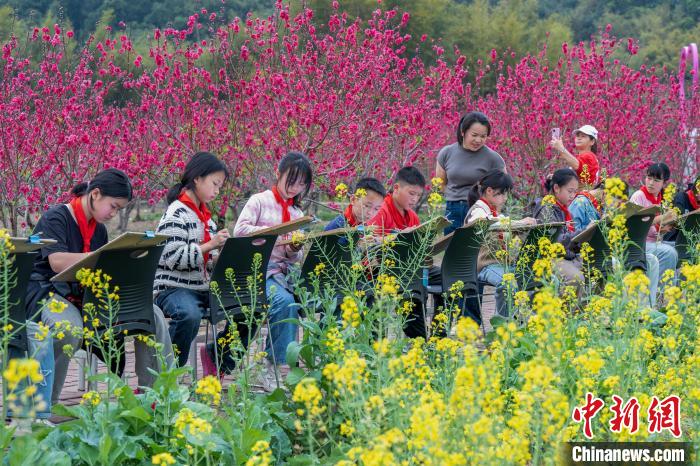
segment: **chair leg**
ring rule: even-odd
[[[98,372],[98,358],[91,352],[87,352],[87,360],[89,369],[88,376],[95,376]],[[92,391],[97,390],[97,382],[93,381],[88,381],[88,389]]]
[[[197,376],[198,363],[197,354],[197,338],[195,337],[191,343],[189,354],[189,363],[193,370],[193,381]]]
[[[209,326],[211,325],[213,341],[214,353],[214,362],[218,372],[219,369],[220,371],[219,355],[218,351],[217,336],[216,328],[214,323],[208,320],[207,325],[206,336],[206,340],[208,342]]]
[[[79,349],[74,355],[78,365],[78,391],[86,391],[86,380],[85,371],[87,359],[87,354],[85,350]]]

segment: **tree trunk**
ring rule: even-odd
[[[124,233],[127,229],[130,215],[136,205],[136,201],[132,199],[132,201],[128,203],[126,207],[119,212],[119,221],[118,228],[120,232]]]

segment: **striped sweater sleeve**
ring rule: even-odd
[[[185,209],[176,209],[171,212],[167,212],[159,224],[157,230],[158,234],[168,235],[163,252],[160,265],[167,270],[189,271],[200,270],[203,265],[203,255],[198,240],[194,234],[197,230],[197,224],[190,222],[186,215]]]

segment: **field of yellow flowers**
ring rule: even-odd
[[[401,292],[401,278],[384,269],[370,287],[360,285],[365,268],[357,263],[343,272],[347,292],[337,301],[334,294],[316,284],[299,295],[307,316],[299,323],[303,330],[303,340],[289,348],[286,359],[293,367],[282,388],[267,396],[251,392],[252,381],[261,365],[260,358],[243,353],[235,382],[225,388],[211,375],[187,387],[181,381],[188,368],[162,371],[154,385],[136,396],[115,374],[96,375],[107,391],[87,393],[80,407],[54,407],[54,412],[76,418],[55,428],[35,428],[31,434],[13,437],[12,429],[0,428],[0,462],[7,464],[67,465],[71,464],[254,465],[289,464],[383,465],[560,464],[563,444],[570,441],[680,441],[700,443],[700,265],[695,259],[681,266],[678,280],[666,275],[661,310],[668,318],[662,326],[652,322],[648,301],[649,283],[644,273],[616,268],[604,281],[580,294],[554,279],[552,264],[559,250],[545,240],[540,243],[538,274],[543,286],[535,293],[509,293],[509,307],[515,317],[494,321],[494,331],[486,335],[473,320],[459,316],[460,284],[445,292],[446,304],[434,319],[429,340],[404,338],[401,330],[409,304]],[[35,360],[11,360],[2,374],[10,396],[32,396],[31,386],[41,378]],[[107,280],[87,273],[82,277],[93,286],[101,287],[110,307],[114,294]],[[660,408],[677,399],[678,414]],[[317,278],[334,267],[327,264],[314,270]],[[232,335],[228,344],[240,345],[240,336]]]

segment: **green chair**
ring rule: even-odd
[[[682,225],[678,230],[675,246],[678,253],[679,264],[683,261],[689,260],[692,256],[690,249],[692,243],[700,240],[700,212],[694,212],[696,213],[691,213],[686,216]]]
[[[532,227],[529,231],[522,245],[516,261],[516,280],[518,285],[518,289],[524,291],[531,291],[541,285],[534,275],[533,266],[537,258],[540,238],[545,237],[554,243],[561,230],[562,225],[544,224]]]
[[[315,273],[317,265],[324,264],[323,271],[318,277],[321,290],[328,288],[337,292],[342,289],[342,283],[343,277],[338,275],[344,270],[352,265],[352,255],[351,244],[354,244],[358,236],[357,232],[353,232],[353,242],[347,241],[347,233],[338,233],[315,237],[310,240],[310,247],[303,263],[301,270],[301,287],[305,289],[310,290],[311,281],[310,277]]]
[[[12,357],[24,357],[28,350],[28,344],[25,323],[27,317],[25,304],[27,287],[34,262],[38,255],[38,252],[22,252],[10,254],[9,276],[12,277],[9,283],[10,287],[7,304],[9,313],[9,322],[17,329],[22,329],[14,333],[9,343],[9,350]]]
[[[458,228],[451,233],[452,238],[445,252],[441,265],[441,278],[442,282],[440,286],[429,286],[427,290],[428,294],[439,295],[450,289],[456,282],[460,281],[464,284],[461,290],[463,297],[463,315],[467,315],[481,325],[481,308],[479,296],[479,285],[477,275],[477,261],[483,237],[483,225],[476,223],[471,225]]]
[[[87,303],[91,303],[95,306],[100,324],[98,328],[92,328],[92,322],[88,321],[86,325],[95,330],[98,335],[104,332],[106,326],[111,325],[117,333],[127,330],[131,333],[155,334],[155,321],[153,309],[153,285],[156,269],[163,250],[164,244],[145,248],[110,250],[100,253],[95,266],[93,270],[100,270],[111,277],[110,285],[119,287],[118,293],[119,298],[117,312],[112,321],[100,301],[89,288],[85,289],[83,300],[83,309]]]
[[[218,299],[214,294],[210,293],[209,311],[204,317],[208,323],[204,344],[208,343],[210,326],[216,339],[216,326],[219,322],[240,320],[245,319],[244,307],[254,307],[250,310],[256,315],[265,314],[267,306],[267,298],[265,285],[268,265],[273,248],[277,239],[277,235],[262,235],[251,237],[234,237],[228,238],[220,253],[211,277],[211,282],[216,282],[220,291]],[[250,279],[257,280],[257,297],[249,291],[248,283]],[[254,261],[256,254],[260,254],[260,264],[255,278]],[[214,344],[215,363],[219,368],[219,356],[218,345]],[[233,269],[232,281],[226,277],[226,269]]]

